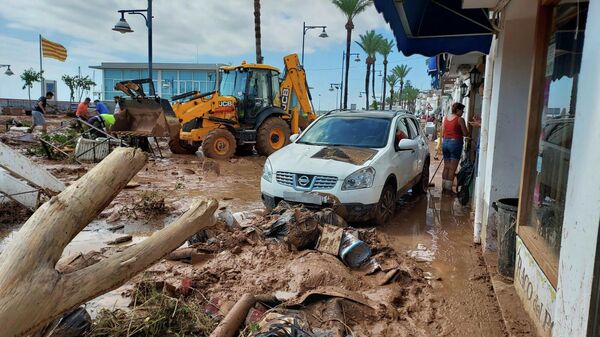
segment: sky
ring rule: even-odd
[[[58,100],[68,100],[68,90],[60,79],[64,74],[76,75],[80,66],[82,74],[95,78],[97,84],[101,84],[101,71],[88,68],[103,62],[147,62],[147,31],[142,16],[132,15],[125,17],[135,33],[121,34],[111,30],[120,17],[116,10],[147,8],[146,0],[0,0],[0,60],[0,64],[10,64],[13,76],[3,75],[6,68],[0,69],[0,98],[27,98],[27,90],[22,89],[23,83],[19,76],[26,68],[39,69],[39,55],[38,34],[65,46],[69,55],[65,63],[44,57],[44,77],[58,82]],[[243,60],[255,62],[253,0],[153,0],[153,62],[174,62],[239,64]],[[283,68],[283,56],[292,53],[300,54],[302,43],[302,25],[326,25],[329,38],[319,38],[321,31],[317,29],[307,31],[305,46],[305,66],[309,85],[312,89],[313,104],[316,109],[329,110],[336,106],[336,91],[330,91],[331,83],[339,83],[341,79],[342,53],[345,49],[345,18],[329,0],[262,0],[262,44],[264,63]],[[364,99],[358,97],[364,86],[366,66],[364,62],[366,57],[355,42],[360,34],[372,29],[389,39],[393,39],[392,31],[373,6],[356,18],[353,34],[352,52],[360,52],[361,62],[351,61],[349,81],[349,102],[364,106]],[[406,57],[395,49],[389,57],[389,68],[403,63],[412,68],[407,78],[419,89],[429,89],[430,82],[426,73],[425,56]],[[376,93],[381,96],[382,77],[376,77]],[[32,97],[40,96],[39,84],[32,89]],[[378,56],[376,70],[383,70],[382,58]]]

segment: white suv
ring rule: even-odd
[[[291,144],[269,156],[265,163],[261,180],[262,201],[267,208],[273,208],[282,200],[314,206],[327,207],[334,203],[343,205],[343,212],[347,221],[363,221],[374,220],[378,225],[386,223],[394,213],[397,198],[412,188],[414,193],[424,193],[428,188],[430,158],[427,141],[417,119],[411,114],[405,112],[385,111],[346,112],[330,112],[314,121],[301,135],[291,135]]]

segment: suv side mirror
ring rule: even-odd
[[[418,143],[416,140],[410,139],[403,139],[399,141],[398,146],[398,151],[404,151],[411,150],[413,151],[417,149],[418,147]]]
[[[289,139],[290,139],[291,142],[294,142],[298,139],[299,135],[300,134],[292,134]]]

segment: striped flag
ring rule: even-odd
[[[53,42],[42,37],[41,40],[41,44],[42,52],[44,57],[51,58],[64,62],[67,57],[67,50],[60,44]]]

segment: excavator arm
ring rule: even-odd
[[[309,87],[307,86],[306,74],[303,68],[300,64],[297,54],[291,54],[283,58],[285,67],[284,73],[284,77],[281,83],[279,92],[281,108],[291,117],[291,132],[294,134],[299,133],[301,129],[305,129],[317,117],[312,105]]]

